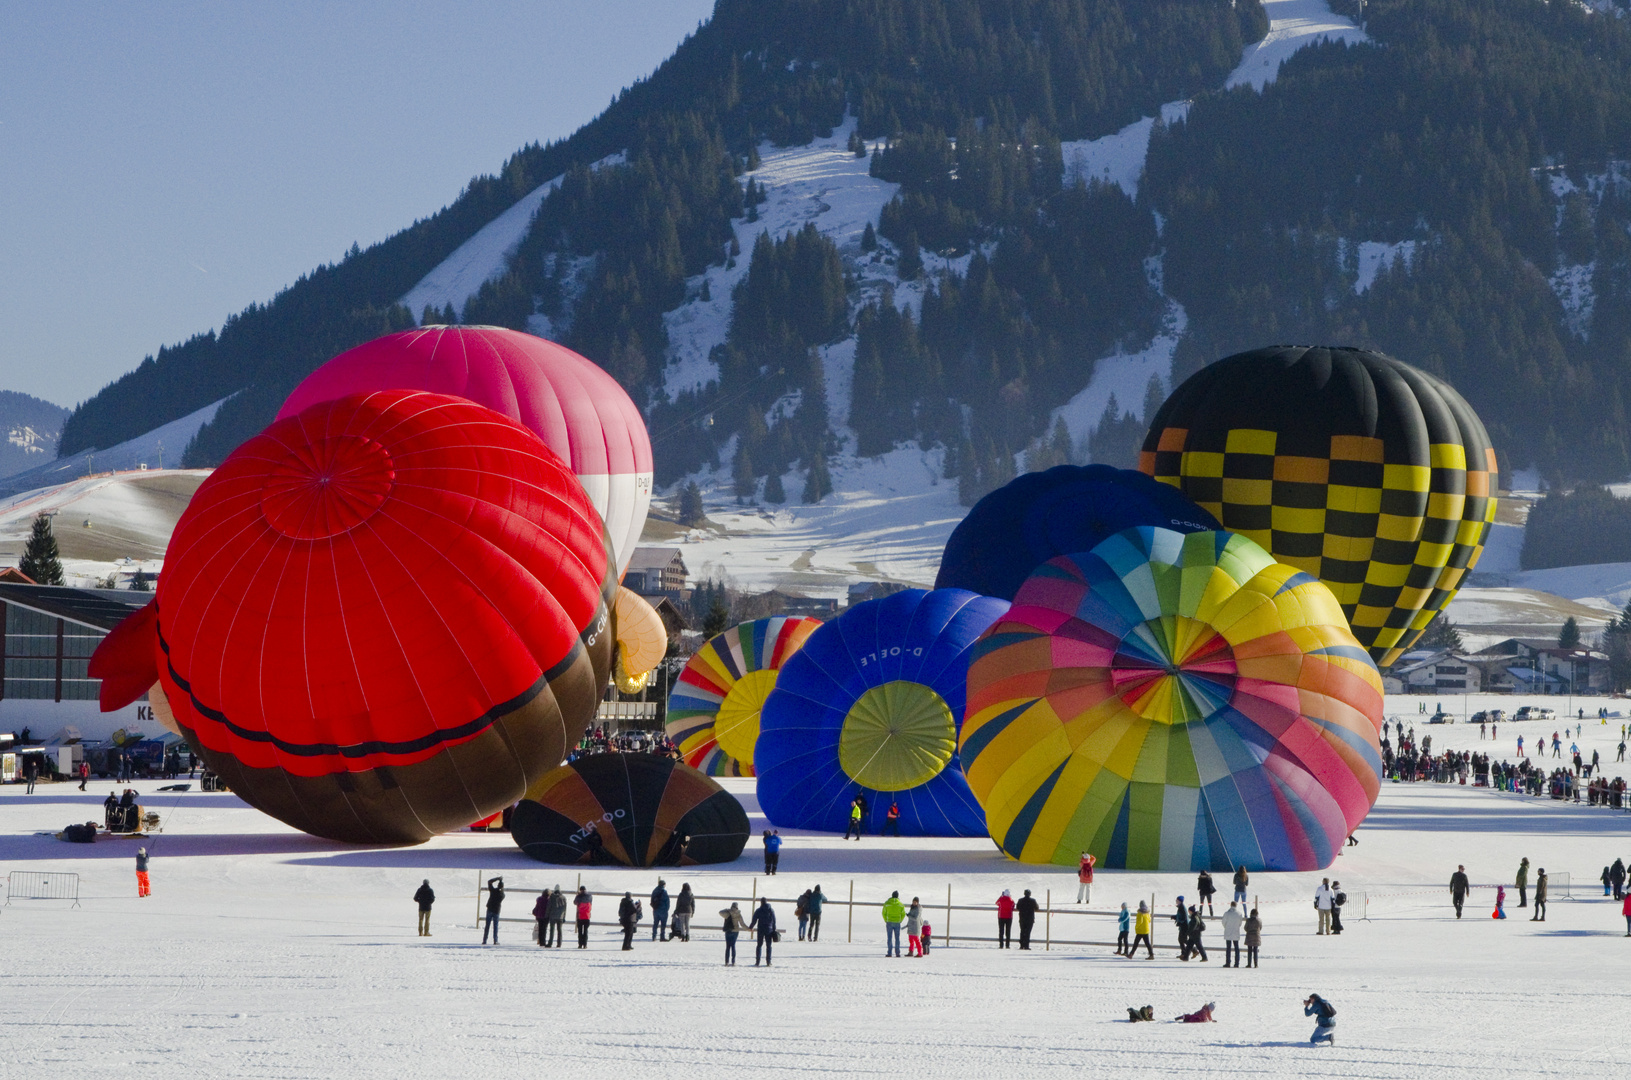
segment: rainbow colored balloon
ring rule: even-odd
[[[1382,685],[1377,668],[1352,634],[1333,593],[1315,577],[1277,561],[1247,538],[1221,531],[1189,534],[1145,526],[1116,534],[1085,554],[1059,557],[1039,567],[1021,587],[1008,614],[986,631],[970,665],[967,713],[960,740],[962,768],[985,811],[991,836],[1005,853],[1024,862],[1075,865],[1082,851],[1094,852],[1101,867],[1171,871],[1209,869],[1312,870],[1329,865],[1376,800],[1379,788]]]
[[[665,732],[678,746],[686,763],[710,775],[754,776],[753,755],[758,736],[761,708],[775,684],[778,670],[822,624],[814,618],[773,617],[740,624],[712,638],[690,660],[671,690]]]

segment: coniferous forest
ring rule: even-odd
[[[1631,18],[1543,0],[1371,0],[1363,9],[1370,45],[1316,45],[1293,56],[1265,91],[1219,89],[1268,20],[1255,0],[719,0],[714,16],[661,67],[565,142],[525,148],[440,213],[308,277],[208,334],[164,350],[78,408],[63,431],[62,452],[112,444],[238,390],[187,451],[188,463],[213,463],[267,421],[289,387],[340,349],[425,317],[394,302],[452,248],[538,183],[562,175],[507,270],[458,311],[428,314],[523,328],[542,314],[562,340],[610,370],[647,411],[664,484],[729,450],[739,494],[794,501],[781,476],[796,463],[814,474],[835,450],[818,348],[855,337],[851,425],[863,455],[911,441],[944,448],[945,469],[969,500],[1025,467],[1089,458],[1123,463],[1141,431],[1130,401],[1111,406],[1092,438],[1074,446],[1051,412],[1087,383],[1096,357],[1149,342],[1171,298],[1188,314],[1173,378],[1230,352],[1277,342],[1374,346],[1451,379],[1485,418],[1506,469],[1534,466],[1560,487],[1631,476]],[[863,244],[889,244],[902,280],[923,280],[921,311],[901,312],[888,296],[862,301],[833,242],[812,229],[737,247],[733,224],[755,220],[763,194],[753,175],[763,145],[798,145],[830,132],[849,115],[873,176],[901,185]],[[662,314],[687,299],[687,279],[730,260],[748,260],[713,384],[670,401],[659,391],[668,345]],[[1136,200],[1114,186],[1063,187],[1062,142],[1106,135],[1181,98],[1194,101],[1184,120],[1156,128]],[[1394,258],[1362,278],[1361,250],[1387,244]],[[926,274],[927,252],[960,260],[958,273]]]

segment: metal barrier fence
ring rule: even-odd
[[[12,871],[7,874],[7,895],[5,906],[9,906],[13,900],[72,900],[75,908],[79,907],[79,874],[62,872]]]
[[[1089,917],[1117,920],[1120,911],[1072,905],[1055,909],[1051,903],[1051,890],[1044,890],[1031,940],[1047,952],[1053,945],[1116,947],[1115,931],[1112,927],[1110,939],[1094,939],[1054,937],[1055,920]],[[717,913],[701,911],[701,903],[748,903],[742,914],[746,920],[761,899],[784,906],[778,913],[778,929],[785,935],[794,929],[797,920],[791,914],[798,901],[798,896],[775,896],[757,893],[758,880],[755,876],[750,896],[692,894],[700,909],[692,916],[691,932],[724,932]],[[997,917],[993,904],[967,905],[953,903],[952,888],[948,884],[945,902],[921,903],[926,921],[944,916],[933,937],[935,947],[945,947],[954,942],[998,943],[996,934],[952,933],[952,912],[970,912],[982,914],[990,927]],[[854,880],[850,880],[847,899],[825,898],[823,904],[825,929],[834,925],[825,918],[825,908],[843,908],[846,916],[846,943],[854,943],[856,909],[872,912],[877,929],[882,929],[881,900],[854,900]],[[1171,920],[1171,913],[1156,913],[1154,894],[1150,899],[1153,949],[1178,952],[1179,945],[1154,943],[1156,927]],[[486,871],[477,874],[476,927],[483,926],[485,918]],[[537,894],[544,888],[506,886],[506,900],[513,894]],[[526,916],[500,916],[500,923],[535,923],[530,914]],[[619,927],[616,917],[590,920],[591,927]],[[565,925],[570,928],[576,924],[568,894],[569,907]],[[641,926],[649,928],[651,912],[645,909]],[[599,902],[607,902],[608,894],[591,892]],[[644,908],[649,902],[649,896],[637,896]],[[584,884],[580,872],[572,891]],[[610,895],[613,903],[623,890],[613,890]],[[671,902],[679,894],[671,893]]]

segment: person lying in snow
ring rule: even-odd
[[[1212,1015],[1215,1008],[1215,1002],[1209,1002],[1198,1011],[1174,1018],[1176,1022],[1195,1023],[1215,1022]]]
[[[1153,1006],[1147,1005],[1139,1009],[1128,1007],[1129,1018],[1129,1022],[1155,1021]]]

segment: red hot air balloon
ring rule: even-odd
[[[278,415],[280,420],[314,404],[352,393],[395,388],[418,389],[464,397],[510,417],[535,432],[571,466],[607,526],[617,558],[618,578],[627,567],[646,519],[652,489],[653,461],[648,433],[639,410],[615,380],[596,364],[568,349],[532,335],[492,326],[430,326],[383,336],[341,354],[311,373],[291,394]]]
[[[341,397],[277,422],[236,450],[199,489],[175,529],[155,599],[160,685],[177,722],[207,764],[249,803],[309,833],[350,842],[415,842],[479,819],[519,799],[528,786],[557,765],[592,716],[613,655],[608,613],[616,585],[603,524],[565,463],[523,426],[467,400],[436,394],[396,390]]]

